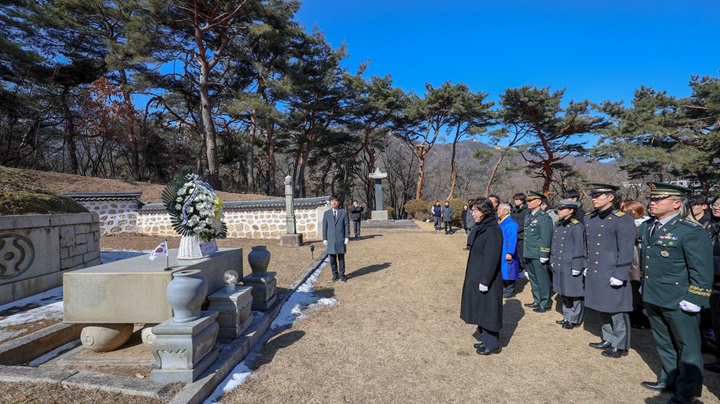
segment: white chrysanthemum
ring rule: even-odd
[[[176,198],[176,202],[180,203],[183,202],[183,198],[179,196],[180,197]]]
[[[194,208],[192,206],[188,206],[188,208],[186,210],[187,214],[188,212],[189,214],[194,212]]]
[[[176,204],[175,207],[176,210],[178,210],[182,209],[182,205],[178,204]]]

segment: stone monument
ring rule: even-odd
[[[280,236],[280,245],[283,246],[295,247],[303,245],[303,239],[302,234],[297,233],[294,209],[294,205],[293,186],[292,177],[288,175],[285,179],[286,212],[286,234]]]
[[[371,220],[388,220],[388,212],[383,209],[383,205],[382,198],[383,194],[381,180],[387,178],[387,173],[382,173],[377,166],[375,172],[371,173],[368,177],[374,180],[375,188],[375,210],[371,211]]]

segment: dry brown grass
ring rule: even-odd
[[[324,270],[316,287],[319,295],[338,298],[340,306],[319,312],[270,339],[256,365],[257,370],[246,383],[222,399],[223,403],[311,402],[497,402],[520,403],[564,402],[587,403],[634,402],[663,403],[669,399],[669,394],[659,395],[641,388],[640,381],[655,379],[660,366],[650,330],[633,330],[631,355],[620,359],[605,358],[586,344],[599,340],[600,325],[594,312],[587,312],[585,326],[566,331],[554,322],[562,317],[557,310],[540,315],[521,306],[531,300],[530,287],[523,281],[523,291],[514,299],[506,299],[504,307],[504,327],[501,333],[502,354],[486,357],[474,353],[474,327],[459,320],[460,296],[467,253],[463,249],[466,237],[461,232],[448,236],[432,232],[432,225],[421,223],[422,230],[408,233],[363,231],[369,238],[351,244],[347,258],[349,282],[330,283],[330,270]],[[718,402],[720,384],[717,374],[706,374],[702,400],[706,403]]]

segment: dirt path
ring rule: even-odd
[[[315,402],[497,402],[520,403],[559,402],[594,403],[627,402],[664,403],[671,397],[667,394],[659,395],[639,386],[642,380],[655,380],[659,364],[650,330],[633,330],[631,355],[618,359],[606,358],[586,344],[599,340],[600,325],[594,312],[588,311],[584,327],[566,331],[554,322],[562,317],[554,305],[553,312],[538,314],[521,306],[532,300],[529,285],[523,281],[517,298],[504,300],[504,329],[501,333],[502,354],[488,357],[477,356],[472,346],[474,327],[459,320],[460,295],[467,253],[464,249],[465,237],[461,231],[448,236],[432,231],[432,225],[423,223],[418,232],[363,232],[367,238],[350,244],[347,259],[349,282],[331,284],[329,267],[324,270],[316,286],[319,295],[337,298],[341,305],[317,313],[271,339],[256,366],[257,370],[246,383],[223,399],[222,403]],[[717,374],[707,373],[702,401],[706,403],[719,402],[720,382]]]

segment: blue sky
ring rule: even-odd
[[[422,95],[426,81],[437,87],[445,81],[467,84],[472,90],[489,93],[489,99],[497,101],[504,89],[530,85],[566,90],[565,100],[631,101],[634,91],[643,84],[679,97],[690,95],[688,84],[691,75],[720,76],[720,0],[674,0],[576,1],[542,0],[478,1],[305,0],[295,18],[310,30],[316,24],[335,48],[345,41],[350,55],[344,64],[354,73],[361,61],[371,61],[367,75],[392,75],[395,85]]]

